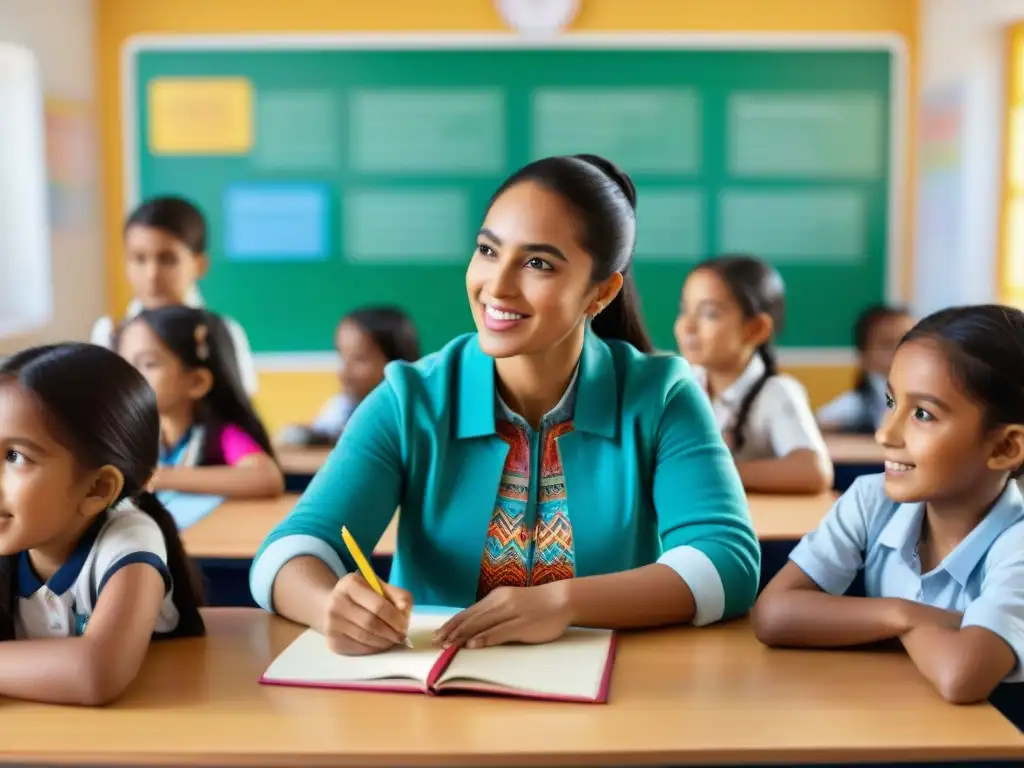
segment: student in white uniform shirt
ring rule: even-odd
[[[0,369],[0,445],[3,451],[0,504],[0,642],[0,659],[0,695],[50,703],[100,705],[118,698],[136,677],[152,638],[202,635],[205,629],[198,608],[202,598],[172,518],[155,497],[144,489],[157,464],[159,424],[154,393],[141,375],[115,353],[92,344],[65,344],[29,349],[8,359]]]
[[[874,435],[888,411],[886,404],[886,381],[896,349],[901,339],[913,327],[913,321],[904,309],[873,304],[862,312],[855,323],[854,342],[859,358],[859,371],[854,389],[842,394],[818,410],[817,417],[822,431]]]
[[[861,477],[838,501],[819,526],[790,553],[790,561],[766,587],[752,613],[756,636],[768,645],[843,648],[898,639],[917,668],[945,699],[958,704],[985,700],[1001,682],[1024,682],[1024,500],[1012,479],[1024,470],[1024,313],[1012,308],[989,305],[951,308],[924,319],[905,336],[894,357],[887,390],[889,414],[875,437],[885,450],[885,474]],[[866,598],[845,594],[862,571]]]
[[[188,201],[175,197],[157,197],[142,203],[128,217],[124,230],[124,244],[126,252],[126,274],[135,296],[127,308],[126,319],[131,319],[144,310],[179,304],[199,308],[205,306],[196,284],[210,268],[207,253],[207,227],[202,213]],[[250,397],[257,391],[258,380],[248,339],[242,326],[231,318],[222,317],[229,331],[243,386]],[[94,325],[91,336],[92,343],[112,349],[116,328],[114,321],[109,316],[100,318]]]
[[[785,310],[784,284],[776,270],[758,259],[740,254],[708,259],[693,270],[684,282],[680,313],[673,330],[681,352],[694,367],[694,375],[710,397],[718,425],[733,453],[745,489],[756,492],[817,493],[831,488],[833,477],[832,462],[810,407],[805,388],[794,378],[778,372],[772,341],[784,324]]]

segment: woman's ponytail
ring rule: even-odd
[[[649,336],[644,323],[640,306],[639,294],[631,268],[627,268],[623,273],[623,284],[615,299],[604,308],[591,322],[591,327],[595,334],[605,340],[621,340],[630,344],[642,353],[649,354],[654,352],[654,346]]]

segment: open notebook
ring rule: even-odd
[[[560,640],[544,645],[508,645],[472,650],[453,648],[443,650],[431,644],[432,633],[452,614],[413,611],[409,634],[413,648],[398,647],[381,654],[359,657],[338,656],[329,650],[323,637],[313,630],[307,630],[275,659],[259,681],[265,684],[438,694],[453,691],[466,691],[528,698],[597,703],[606,702],[615,649],[615,635],[612,631],[571,628]]]

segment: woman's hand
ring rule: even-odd
[[[571,623],[571,613],[568,596],[568,580],[532,587],[521,588],[509,587],[497,588],[480,601],[452,617],[435,633],[434,641],[443,647],[462,645],[469,649],[515,642],[535,644],[553,641],[562,636]]]
[[[404,642],[407,634],[413,602],[411,594],[401,589],[381,583],[388,600],[378,595],[358,573],[350,573],[338,581],[329,598],[324,626],[328,647],[335,653],[346,655],[366,655],[381,652]]]

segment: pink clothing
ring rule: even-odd
[[[248,434],[236,425],[228,424],[221,431],[220,440],[221,452],[227,465],[232,466],[237,464],[250,455],[264,453],[264,449]]]

